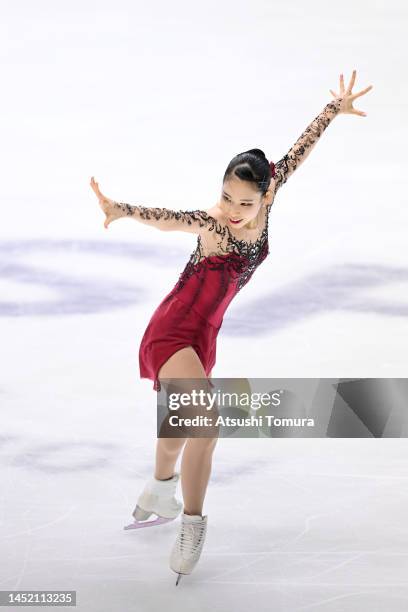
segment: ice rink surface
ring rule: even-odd
[[[1,10],[2,95],[0,105],[2,189],[0,236],[0,492],[0,590],[77,590],[77,610],[88,612],[180,610],[223,611],[403,612],[408,609],[407,450],[406,439],[220,439],[214,454],[213,469],[203,511],[209,517],[206,543],[198,566],[175,590],[175,575],[167,565],[179,522],[140,531],[124,531],[143,484],[152,475],[156,437],[156,398],[151,381],[139,379],[138,346],[152,312],[175,283],[195,245],[196,235],[161,231],[124,218],[103,229],[103,215],[88,182],[93,175],[108,196],[129,203],[189,210],[210,208],[219,198],[224,170],[235,153],[257,147],[278,162],[338,89],[340,71],[348,84],[353,69],[358,70],[354,92],[372,84],[374,89],[353,104],[368,116],[340,115],[333,120],[308,158],[277,194],[269,222],[270,255],[230,305],[218,338],[215,377],[407,377],[408,312],[406,59],[407,4],[401,1],[291,2],[119,2],[2,2]]]

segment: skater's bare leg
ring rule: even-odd
[[[184,506],[184,513],[191,515],[202,515],[203,504],[211,472],[213,451],[214,451],[218,438],[188,438],[183,452],[181,468],[181,478]]]
[[[218,440],[218,435],[213,438],[206,437],[204,438],[188,438],[183,452],[181,469],[182,479],[182,486],[184,502],[184,513],[191,515],[202,515],[203,505],[206,492],[211,472],[213,452]],[[211,378],[212,373],[211,371],[208,378]]]
[[[156,445],[156,454],[155,471],[154,476],[156,479],[163,480],[171,478],[174,475],[175,465],[182,449],[185,443],[186,438],[158,438]]]
[[[176,462],[184,445],[181,467],[181,479],[184,502],[184,513],[189,514],[201,514],[205,495],[211,471],[212,461],[212,455],[218,438],[158,438],[156,449],[156,459],[155,478],[160,479],[167,479],[173,475]],[[203,379],[207,378],[201,362],[195,350],[191,347],[185,347],[172,355],[159,371],[159,378],[186,378]]]
[[[163,364],[159,371],[158,376],[159,380],[167,378],[201,378],[205,373],[197,354],[192,347],[185,347],[177,351]],[[158,438],[156,445],[155,479],[165,480],[172,477],[174,473],[175,465],[182,449],[186,441],[186,438]],[[171,436],[171,427],[168,430]]]

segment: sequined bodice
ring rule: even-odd
[[[217,328],[221,325],[226,308],[234,297],[250,279],[258,266],[262,263],[269,253],[268,234],[268,221],[270,206],[264,212],[257,238],[250,240],[238,238],[230,231],[229,227],[220,223],[204,211],[197,211],[201,218],[204,229],[198,236],[196,248],[192,253],[176,284],[164,300],[164,304],[174,296],[188,305],[209,322]]]

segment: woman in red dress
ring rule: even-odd
[[[156,308],[143,335],[139,351],[140,376],[153,380],[153,389],[160,390],[160,379],[209,379],[216,360],[216,340],[227,306],[268,255],[268,223],[270,210],[278,190],[306,158],[330,122],[340,113],[367,115],[352,107],[353,100],[367,92],[371,86],[355,94],[351,93],[356,74],[354,70],[348,88],[344,88],[343,75],[340,76],[340,94],[331,91],[334,98],[308,126],[288,152],[275,164],[269,162],[261,149],[252,149],[237,155],[230,162],[224,174],[220,201],[210,210],[173,211],[169,209],[133,205],[112,200],[103,195],[93,177],[90,182],[106,215],[105,228],[114,220],[126,216],[163,231],[183,231],[197,234],[197,244],[176,284]],[[157,438],[155,476],[146,484],[133,514],[136,520],[132,528],[141,526],[143,520],[149,525],[174,519],[181,512],[182,504],[173,497],[180,474],[174,471],[179,454],[184,446],[181,467],[181,481],[184,505],[181,528],[170,557],[170,567],[180,575],[190,573],[199,559],[206,533],[207,517],[202,515],[202,508],[211,470],[212,455],[218,436],[198,438]],[[159,517],[156,521],[145,521],[153,512]]]

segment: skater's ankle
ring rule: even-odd
[[[185,515],[192,516],[201,516],[202,518],[202,511],[188,511],[185,509],[184,508],[183,512]]]
[[[174,477],[174,473],[173,475],[167,478],[158,478],[156,475],[155,478],[156,480],[165,481],[170,480]]]

